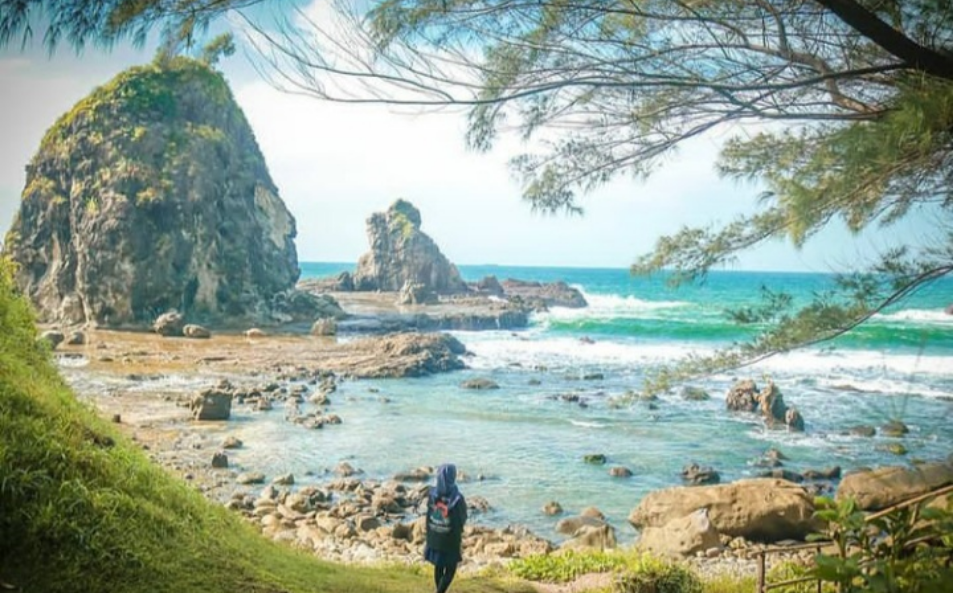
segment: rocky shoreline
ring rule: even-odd
[[[443,344],[448,337],[409,334],[343,342],[311,336],[262,336],[218,335],[208,340],[166,339],[153,334],[101,331],[88,334],[83,344],[65,345],[57,350],[65,374],[81,397],[92,402],[104,416],[112,419],[156,461],[217,502],[231,507],[270,538],[309,550],[322,558],[342,562],[420,562],[422,549],[420,507],[430,475],[429,468],[395,468],[391,480],[369,479],[347,464],[317,469],[309,476],[266,475],[265,468],[243,467],[241,450],[263,444],[236,442],[224,422],[196,421],[196,398],[206,391],[225,392],[231,404],[250,410],[283,410],[286,420],[313,429],[335,430],[335,424],[349,421],[329,411],[337,381],[344,377],[389,376],[393,368],[414,369],[420,365],[373,360],[372,352],[385,352],[395,360],[419,355],[394,346],[423,340]],[[490,509],[491,502],[475,497],[470,501],[473,519],[465,535],[466,570],[473,570],[565,546],[615,547],[615,526],[608,524],[596,509],[586,509],[578,517],[567,516],[560,522],[563,541],[553,541],[516,525],[493,529],[481,524],[480,515]],[[722,534],[711,546],[689,552],[687,560],[705,574],[752,574],[755,569],[752,553],[759,546],[743,536]],[[208,386],[202,391],[162,395],[139,387],[168,373],[189,373]],[[123,386],[102,389],[103,380],[111,377]],[[463,468],[463,481],[482,479]],[[796,552],[790,558],[806,558],[809,554]]]

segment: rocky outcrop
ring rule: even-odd
[[[456,267],[448,261],[431,238],[420,230],[421,218],[419,211],[407,201],[397,199],[386,212],[373,214],[367,221],[367,233],[372,250],[360,257],[353,279],[354,289],[359,290],[399,291],[406,283],[422,285],[435,293],[457,293],[467,291]]]
[[[354,341],[347,346],[355,352],[356,359],[349,366],[351,376],[366,378],[385,378],[416,377],[465,368],[460,356],[466,353],[466,349],[460,341],[447,334],[434,334],[403,333]]]
[[[637,528],[662,527],[676,519],[687,517],[701,509],[707,509],[708,518],[719,534],[756,541],[774,542],[786,539],[802,539],[816,528],[812,515],[814,510],[813,499],[803,487],[778,479],[759,478],[740,481],[724,485],[669,488],[649,493],[629,515],[629,521]]]
[[[854,498],[861,510],[874,511],[886,508],[905,500],[949,484],[953,484],[953,464],[937,462],[917,465],[912,467],[890,466],[869,470],[849,473],[844,476],[836,492],[836,500],[842,500],[848,498]]]
[[[543,283],[532,281],[524,281],[512,279],[505,279],[501,284],[504,296],[511,300],[518,300],[528,307],[536,309],[545,309],[551,307],[581,308],[589,305],[579,290],[569,286],[565,282],[561,281],[550,283]]]
[[[769,381],[765,388],[759,391],[754,381],[748,379],[736,382],[729,390],[726,396],[726,407],[730,411],[754,412],[760,410],[766,425],[770,427],[786,426],[789,430],[798,431],[804,431],[804,420],[796,408],[786,406],[781,391],[774,383]]]
[[[47,132],[28,168],[21,205],[4,244],[4,251],[18,263],[17,284],[34,303],[41,321],[119,326],[148,324],[160,313],[175,308],[191,321],[268,317],[271,296],[292,288],[299,274],[294,243],[295,221],[279,197],[253,133],[222,76],[204,64],[184,58],[128,69],[81,101]]]

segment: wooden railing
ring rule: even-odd
[[[815,550],[819,553],[825,546],[834,546],[832,541],[819,541],[796,546],[781,546],[766,548],[757,551],[757,586],[756,593],[766,593],[771,590],[803,583],[816,582],[816,592],[821,593],[823,582],[815,577],[803,577],[771,583],[767,582],[767,556],[772,555],[793,552],[809,549]],[[901,502],[865,517],[865,521],[869,522],[889,514],[897,510],[916,505],[928,500],[953,493],[953,485],[947,485]]]

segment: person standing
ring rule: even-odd
[[[452,464],[444,464],[437,469],[436,485],[430,489],[427,508],[426,537],[424,556],[427,561],[434,565],[434,581],[436,593],[446,593],[455,575],[457,566],[462,559],[462,532],[467,519],[466,503],[456,484],[456,467]]]

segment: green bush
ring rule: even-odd
[[[514,575],[528,580],[561,583],[571,581],[585,574],[610,572],[614,573],[612,590],[618,593],[703,593],[702,583],[692,570],[684,566],[666,561],[638,552],[613,552],[568,550],[559,553],[543,555],[536,555],[514,561],[509,568]]]

